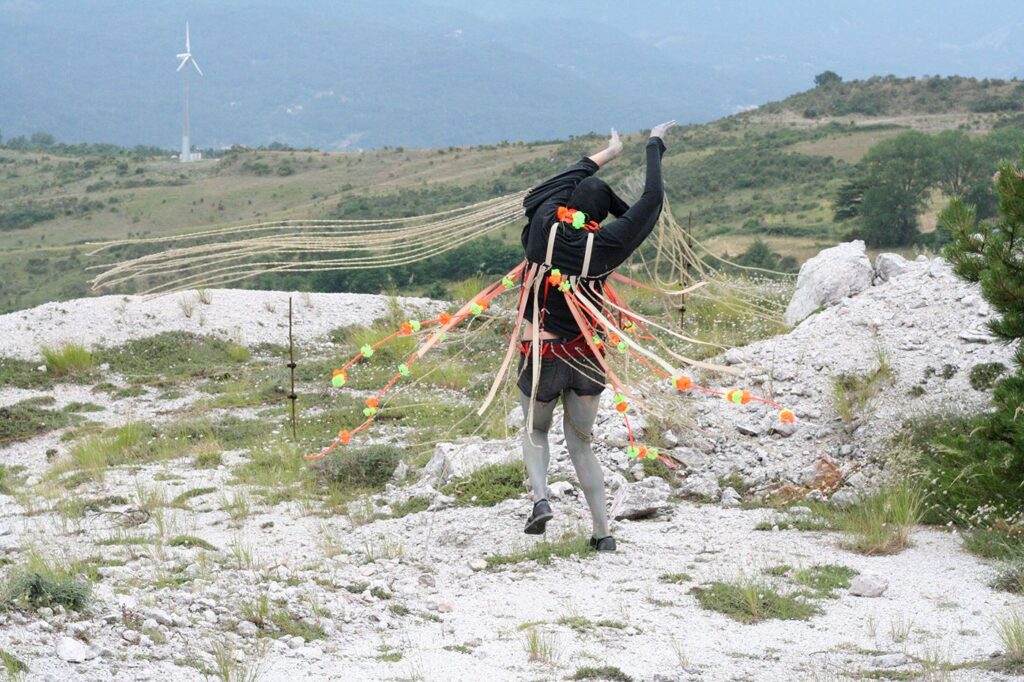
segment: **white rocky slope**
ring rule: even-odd
[[[49,556],[122,558],[127,564],[102,568],[92,604],[84,614],[45,611],[0,613],[0,647],[30,665],[29,680],[200,680],[218,644],[242,664],[261,663],[263,680],[562,680],[584,666],[615,666],[636,680],[855,680],[862,671],[922,672],[941,662],[979,661],[1000,650],[993,620],[1024,600],[987,587],[994,569],[962,551],[955,535],[920,528],[913,548],[893,557],[864,557],[845,550],[834,533],[753,530],[756,524],[777,518],[771,510],[735,508],[736,496],[719,489],[718,478],[735,472],[752,482],[801,480],[823,454],[847,468],[884,455],[888,437],[909,412],[952,408],[983,409],[987,396],[970,388],[965,375],[976,362],[1007,361],[1011,350],[989,341],[981,329],[988,314],[975,288],[958,281],[940,261],[888,262],[887,280],[812,316],[787,335],[732,352],[726,357],[754,383],[797,411],[797,429],[769,432],[773,415],[712,400],[692,401],[700,433],[677,434],[676,454],[689,465],[681,485],[691,493],[721,500],[722,505],[671,501],[669,484],[654,476],[628,484],[622,452],[598,445],[618,517],[656,516],[617,522],[618,554],[492,569],[481,559],[536,544],[521,532],[527,496],[488,508],[454,508],[435,490],[450,475],[518,455],[514,441],[441,446],[428,468],[394,484],[370,506],[386,517],[389,504],[418,493],[433,495],[433,510],[360,524],[360,516],[323,518],[299,502],[264,505],[251,495],[252,514],[231,520],[224,497],[248,491],[232,482],[231,467],[247,460],[246,453],[228,453],[217,471],[194,470],[187,459],[112,471],[80,495],[175,495],[210,485],[219,489],[126,530],[109,514],[68,521],[49,509],[53,500],[0,494],[0,557],[18,564],[32,546]],[[173,328],[219,332],[250,343],[281,342],[281,326],[267,330],[257,322],[282,313],[285,293],[217,291],[187,319],[172,299],[89,299],[0,316],[0,354],[32,358],[39,344],[70,340],[105,344]],[[757,575],[782,563],[798,568],[828,563],[847,566],[889,585],[878,598],[839,591],[813,619],[744,625],[699,607],[690,587]],[[830,401],[830,377],[844,372],[865,373],[876,368],[879,347],[892,368],[896,384],[875,398],[864,424],[842,425]],[[313,295],[320,326],[296,327],[301,340],[314,343],[330,329],[386,310],[379,297]],[[323,628],[326,640],[264,639],[244,611],[265,593],[273,606]],[[556,428],[553,470],[569,480],[551,485],[557,514],[549,535],[586,526],[587,516]],[[111,403],[76,386],[54,390],[58,405],[88,400],[106,408],[92,417],[114,425],[127,413],[158,420],[166,407],[150,395]],[[45,450],[60,447],[59,432],[0,447],[0,462],[26,464],[30,484],[47,468]],[[105,543],[135,535],[167,537],[197,535],[217,549]],[[954,680],[1010,679],[973,667],[948,674]],[[620,422],[608,404],[596,432],[610,436]],[[937,370],[918,399],[907,396],[929,366]],[[0,406],[39,394],[0,388]],[[544,660],[529,660],[529,633],[547,648]],[[958,368],[948,380],[939,376],[946,363]],[[784,589],[794,588],[788,578],[769,578]],[[206,324],[192,320],[206,309]],[[658,580],[677,573],[677,584]],[[853,484],[869,484],[867,472]]]

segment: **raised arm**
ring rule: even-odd
[[[596,253],[605,270],[611,270],[619,265],[640,246],[656,225],[661,211],[664,195],[661,167],[661,159],[666,147],[662,139],[667,130],[675,125],[675,120],[653,127],[646,149],[646,173],[644,190],[640,198],[619,218],[605,225],[597,232],[595,244]]]

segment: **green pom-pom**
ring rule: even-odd
[[[417,320],[409,320],[409,324],[413,332],[419,332],[421,328],[421,323]]]
[[[377,412],[376,408],[367,407],[363,409],[364,416],[368,417],[374,417]]]
[[[339,374],[332,377],[332,385],[336,388],[340,388],[344,386],[346,382],[345,376]]]
[[[368,344],[361,346],[360,351],[364,358],[371,358],[374,353],[374,349]]]
[[[506,276],[500,281],[505,289],[509,289],[513,287],[514,283],[512,279]]]
[[[447,337],[447,333],[445,332],[441,332],[438,338],[438,342],[442,342],[446,341]]]
[[[647,458],[652,459],[657,459],[659,455],[659,451],[658,448],[649,448],[647,452]]]
[[[617,345],[617,349],[619,353],[624,353],[628,350],[629,346],[628,342],[622,339]]]
[[[636,445],[631,445],[627,447],[627,456],[631,458],[636,458],[639,454],[639,449]]]
[[[558,277],[559,276],[561,276],[561,273],[559,269],[555,268],[550,271],[550,275]]]
[[[470,308],[470,312],[474,315],[480,315],[483,311],[483,307],[478,304],[473,304]]]
[[[571,283],[567,280],[563,282],[558,286],[559,291],[563,292],[568,292],[571,288]]]
[[[403,363],[398,366],[399,374],[405,377],[409,376],[410,370],[407,365]]]
[[[573,220],[572,224],[575,229],[580,229],[584,226],[587,221],[587,215],[581,211],[577,210],[573,216]]]
[[[619,393],[616,393],[613,398],[613,402],[616,404],[619,404],[625,401],[625,396]]]
[[[600,336],[596,334],[591,339],[592,343],[596,346],[600,346],[603,342]]]

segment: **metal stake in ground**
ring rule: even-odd
[[[293,298],[289,297],[289,362],[286,366],[290,369],[291,389],[289,396],[291,403],[291,421],[293,436],[293,440],[297,440],[296,417],[296,405],[297,395],[295,389],[295,375],[296,363],[294,357],[293,330],[292,299]]]

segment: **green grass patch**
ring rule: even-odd
[[[612,682],[632,682],[633,678],[628,675],[616,666],[605,666],[596,667],[592,666],[579,667],[569,679],[572,680],[602,680]]]
[[[0,357],[0,385],[14,388],[29,389],[48,389],[54,384],[54,378],[49,372],[37,370],[39,364],[8,357]]]
[[[160,378],[173,381],[187,378],[212,375],[218,372],[229,371],[248,359],[248,350],[244,354],[238,351],[238,344],[213,337],[197,335],[189,332],[172,331],[141,339],[132,340],[119,347],[98,351],[96,360],[109,363],[111,370],[134,380],[142,381],[154,378]]]
[[[415,496],[409,498],[403,502],[392,506],[392,514],[394,518],[400,518],[415,513],[426,511],[431,503],[431,498],[423,496]]]
[[[346,490],[380,490],[391,478],[404,453],[402,449],[391,446],[374,445],[363,448],[356,447],[335,452],[322,459],[316,461],[312,468],[320,480]]]
[[[63,565],[49,561],[34,550],[29,555],[25,563],[12,571],[0,587],[0,608],[27,606],[34,608],[60,606],[73,611],[81,611],[86,607],[91,593],[91,583],[78,576],[80,566],[73,564]]]
[[[494,555],[486,557],[488,568],[496,568],[529,561],[535,561],[543,565],[549,565],[554,558],[566,559],[572,557],[586,557],[594,554],[594,550],[589,546],[589,535],[576,532],[563,535],[560,539],[552,541],[542,541],[520,551],[502,555]]]
[[[28,439],[41,434],[81,422],[82,418],[70,411],[64,410],[58,411],[41,408],[40,404],[52,404],[52,400],[29,399],[12,405],[0,407],[0,444]]]
[[[705,587],[694,587],[691,592],[703,608],[721,613],[742,623],[756,623],[771,619],[794,620],[806,620],[820,613],[820,608],[813,604],[799,599],[797,595],[782,594],[766,583],[751,579],[732,583],[717,581]]]
[[[851,578],[859,573],[855,570],[844,566],[828,564],[830,565],[819,565],[804,569],[799,569],[793,573],[793,580],[798,584],[809,589],[816,598],[836,598],[835,591],[849,587]]]
[[[178,506],[183,506],[189,501],[195,498],[217,492],[219,488],[213,487],[201,487],[187,490],[181,493],[174,498],[171,505]]]
[[[525,467],[521,461],[509,463],[488,465],[473,472],[467,477],[454,480],[444,487],[442,492],[455,498],[457,504],[475,506],[492,506],[505,500],[519,497],[524,491]]]
[[[48,372],[57,377],[85,374],[92,370],[95,364],[93,355],[83,345],[67,342],[57,347],[43,346],[41,351]]]
[[[1022,556],[997,568],[997,575],[990,585],[996,589],[1016,594],[1024,594],[1024,554]]]
[[[692,577],[688,574],[684,572],[676,573],[663,574],[658,577],[659,582],[674,584],[679,584],[692,581]]]
[[[1000,377],[1006,372],[1006,367],[1003,363],[995,362],[990,363],[981,363],[973,366],[970,371],[969,376],[970,385],[976,390],[981,391],[988,390],[992,388]]]
[[[216,547],[210,543],[198,537],[189,535],[177,535],[168,542],[168,546],[190,549],[198,548],[210,551],[217,551]]]
[[[773,520],[766,520],[757,523],[754,529],[758,531],[787,530],[814,531],[825,531],[834,529],[833,523],[828,519],[819,515],[812,515],[803,517],[789,517]]]
[[[76,469],[101,476],[108,467],[129,464],[138,464],[162,459],[172,455],[175,451],[174,443],[165,439],[158,439],[155,427],[135,422],[87,437],[73,446],[66,461],[60,462],[54,469],[56,473]]]

